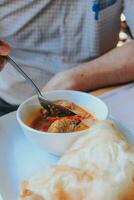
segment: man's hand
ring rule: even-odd
[[[1,71],[6,63],[6,59],[4,58],[7,54],[8,56],[9,51],[10,53],[10,48],[9,44],[4,41],[0,40],[0,69]]]
[[[63,71],[58,73],[50,79],[43,89],[44,90],[46,91],[51,90],[63,90],[61,89],[70,90],[75,90],[88,91],[90,89],[89,84],[91,87],[92,83],[90,85],[90,75],[92,78],[92,72],[93,71],[92,69],[89,76],[89,73],[87,73],[87,69],[89,64],[87,63],[82,63],[84,64],[80,64],[77,66],[68,70]]]
[[[77,89],[76,86],[77,81],[76,80],[74,74],[74,72],[75,70],[70,69],[72,70],[67,70],[63,72],[57,73],[54,77],[53,76],[50,80],[45,86],[45,87],[42,89],[46,91],[48,90],[52,90],[67,89]]]

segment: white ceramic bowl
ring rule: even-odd
[[[25,122],[25,120],[29,113],[33,112],[38,106],[39,108],[39,103],[37,97],[38,96],[35,96],[30,98],[20,105],[17,111],[17,119],[22,129],[27,137],[35,144],[39,147],[46,150],[51,153],[59,156],[63,154],[72,144],[76,139],[83,135],[88,133],[88,129],[81,131],[69,133],[51,133],[39,131],[29,127]],[[45,92],[45,97],[50,100],[54,100],[63,99],[70,100],[84,108],[92,112],[97,118],[98,119],[103,120],[107,118],[108,114],[108,109],[104,102],[102,101],[98,98],[83,92],[68,90],[59,90],[55,91]]]

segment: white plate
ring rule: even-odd
[[[18,186],[19,186],[21,180],[29,176],[30,175],[42,166],[44,166],[48,164],[53,163],[57,161],[57,158],[45,152],[38,149],[34,146],[25,138],[24,134],[21,130],[16,120],[16,113],[14,112],[0,118],[0,191],[1,195],[3,198],[3,200],[17,200],[17,195],[18,197],[19,190]]]
[[[34,172],[40,168],[49,164],[55,163],[58,159],[58,158],[45,152],[40,150],[34,146],[26,139],[19,126],[16,120],[15,112],[14,112],[0,118],[0,192],[3,198],[3,200],[17,200],[17,199],[19,192],[19,185],[21,181],[22,180],[27,177],[28,177]],[[127,138],[130,143],[134,145],[134,133],[124,126],[121,123],[114,119],[118,127],[124,134]]]

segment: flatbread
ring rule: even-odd
[[[89,133],[85,136],[79,138],[74,144],[68,152],[61,158],[57,164],[37,173],[27,180],[23,181],[21,188],[19,200],[24,200],[134,200],[134,148],[126,141],[121,133],[114,127],[113,123],[106,121],[98,122],[90,128]]]

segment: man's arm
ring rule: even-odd
[[[59,89],[70,89],[81,90],[86,91],[96,89],[101,87],[119,84],[128,82],[134,80],[134,40],[133,40],[121,47],[116,48],[112,50],[100,57],[94,60],[80,65],[70,70],[65,71],[59,73],[52,78],[45,87],[44,89],[46,90]]]

